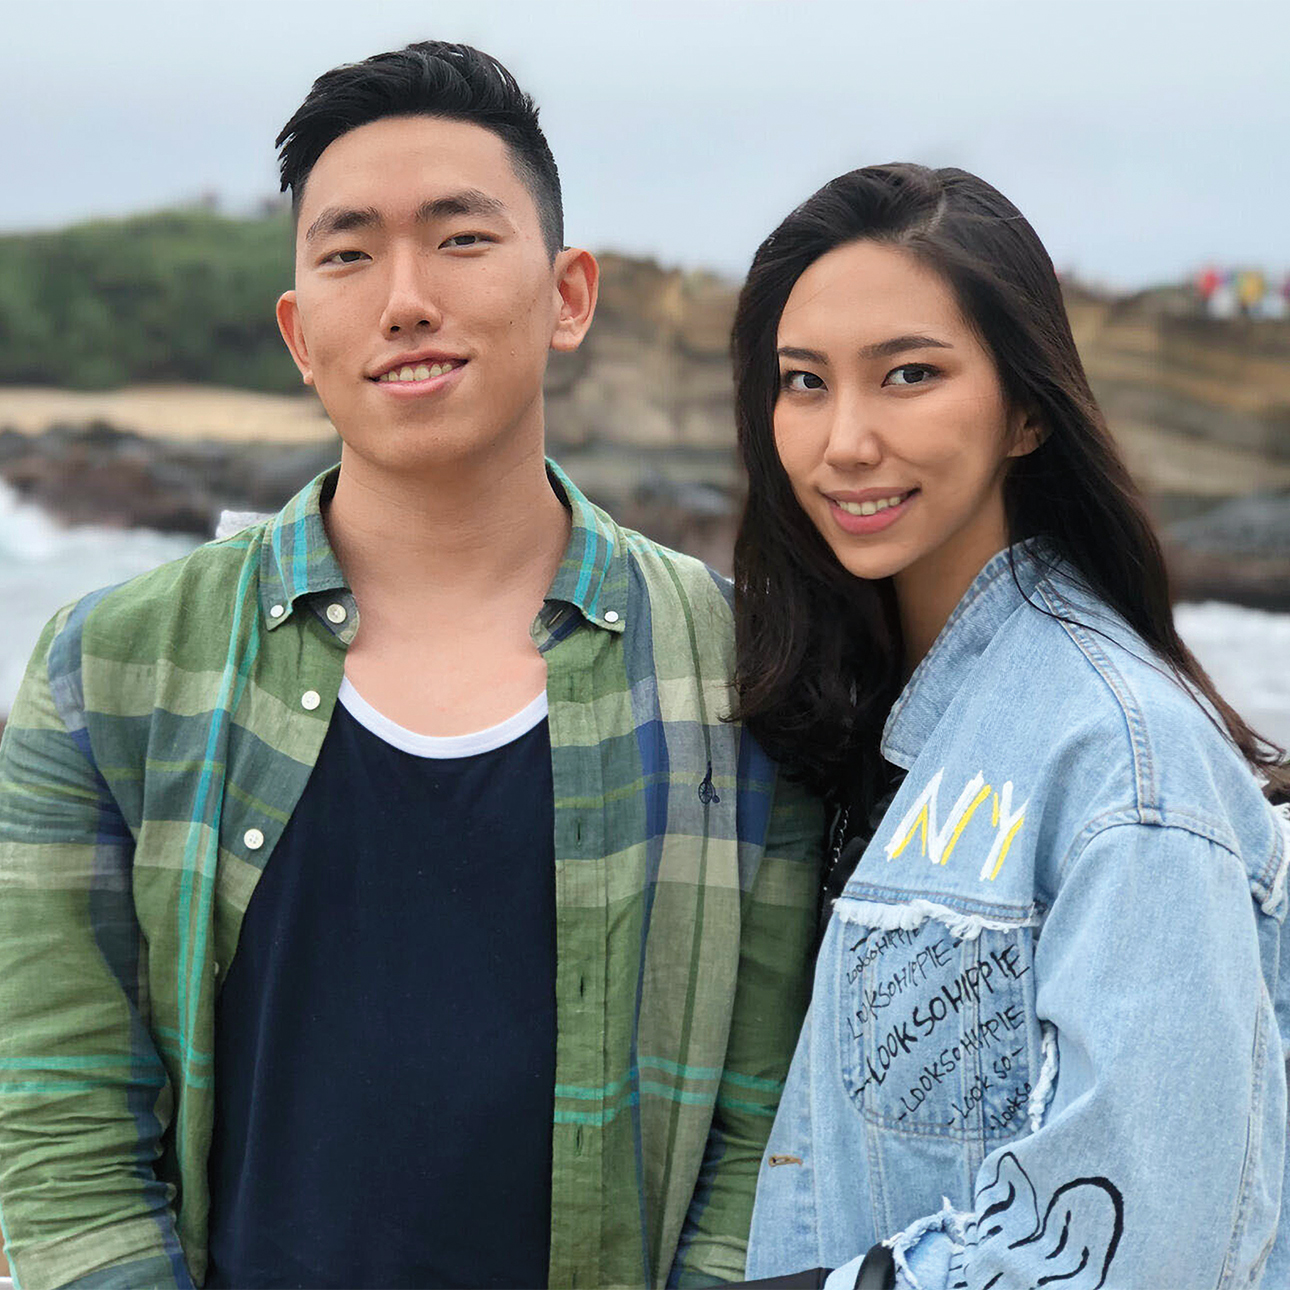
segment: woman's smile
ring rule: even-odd
[[[866,490],[867,496],[847,493],[825,493],[833,521],[848,535],[865,535],[879,532],[891,526],[907,513],[919,493],[918,488],[904,491],[894,490],[874,495],[874,490]]]

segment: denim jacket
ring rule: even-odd
[[[1283,945],[1290,830],[1219,726],[1126,625],[1037,544],[1020,544],[986,564],[893,707],[883,732],[883,756],[909,773],[834,908],[817,964],[813,997],[760,1172],[747,1275],[758,1278],[816,1266],[838,1268],[828,1286],[852,1286],[860,1256],[879,1239],[892,1248],[900,1286],[933,1290],[1290,1287],[1290,1204],[1283,1203],[1287,1128],[1286,1067],[1290,1027],[1290,945]]]

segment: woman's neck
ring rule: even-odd
[[[893,578],[904,647],[904,677],[909,677],[929,651],[963,596],[989,560],[1008,545],[1006,525],[1002,523],[971,533],[962,533],[895,574]]]

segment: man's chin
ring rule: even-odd
[[[344,447],[341,461],[357,465],[360,460],[368,469],[409,477],[440,476],[496,459],[505,453],[515,436],[500,435],[495,429],[437,420],[434,424],[399,424],[386,427],[384,433],[374,433],[370,423],[354,434],[338,428]]]

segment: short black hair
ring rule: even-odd
[[[544,242],[552,258],[563,247],[563,218],[560,182],[556,164],[539,124],[537,106],[498,60],[468,45],[427,40],[335,68],[318,77],[308,95],[274,141],[278,149],[282,191],[291,190],[293,212],[298,213],[306,181],[320,155],[338,137],[359,126],[392,116],[422,115],[474,123],[496,134],[506,145],[517,173],[534,198]]]

